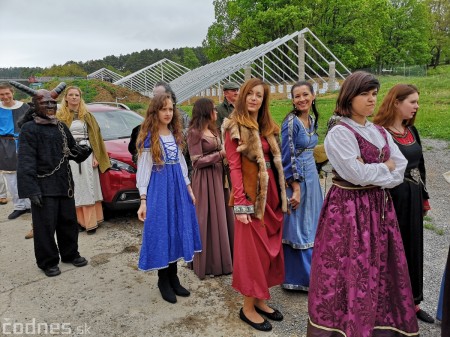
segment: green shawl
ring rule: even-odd
[[[104,172],[111,167],[110,161],[106,149],[103,139],[101,135],[100,128],[94,116],[88,111],[84,116],[84,121],[86,122],[89,141],[95,157],[99,164],[100,173]],[[63,118],[61,114],[57,114],[57,118],[66,124],[69,128],[72,123],[73,119],[72,114],[69,114],[67,119]]]

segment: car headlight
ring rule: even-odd
[[[111,168],[113,170],[117,171],[124,170],[130,173],[136,173],[137,171],[134,167],[128,164],[115,159],[110,158]]]

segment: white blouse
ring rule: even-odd
[[[146,195],[152,171],[153,161],[151,152],[149,148],[144,148],[138,159],[137,166],[137,172],[136,176],[137,186],[140,195]],[[188,177],[188,170],[186,162],[184,157],[180,148],[178,146],[178,153],[179,161],[181,166],[182,172],[186,185],[190,185],[190,181]],[[165,136],[159,136],[163,142],[176,142],[172,134]]]
[[[404,174],[407,164],[407,160],[400,151],[398,147],[394,142],[391,135],[386,131],[388,143],[390,150],[390,158],[395,162],[396,168],[391,173],[387,166],[383,163],[364,164],[357,160],[361,155],[357,140],[352,131],[341,125],[337,125],[329,131],[324,142],[326,153],[331,164],[338,174],[344,179],[354,184],[363,186],[374,185],[384,188],[392,188],[403,182]],[[358,134],[381,150],[386,143],[384,138],[374,124],[368,121],[362,126],[349,118],[343,117],[340,122],[346,123],[352,127]]]

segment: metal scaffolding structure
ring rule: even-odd
[[[289,86],[300,80],[307,80],[311,81],[316,92],[323,93],[339,89],[339,80],[343,80],[351,72],[307,27],[294,33],[247,50],[192,70],[167,59],[163,59],[124,78],[104,68],[90,74],[88,78],[103,78],[107,75],[114,78],[113,83],[139,92],[144,95],[151,97],[154,84],[159,81],[169,82],[177,96],[179,104],[195,96],[222,96],[222,88],[224,83],[231,81],[241,84],[247,79],[253,77],[259,77],[269,84],[272,92],[283,92],[288,96]]]
[[[88,79],[99,79],[103,81],[114,82],[115,82],[119,80],[124,76],[122,76],[112,71],[105,68],[102,68],[88,75],[87,76]]]
[[[322,93],[339,89],[338,79],[343,79],[351,72],[342,63],[309,29],[305,29],[256,47],[192,70],[177,78],[170,83],[177,95],[179,104],[196,95],[215,96],[221,96],[222,87],[225,82],[232,81],[242,84],[245,80],[251,77],[259,77],[272,86],[272,91],[275,91],[281,87],[292,84],[299,80],[311,80],[317,92]]]
[[[155,63],[118,80],[114,84],[126,87],[132,90],[138,91],[142,94],[151,97],[154,84],[160,81],[164,81],[170,83],[177,78],[190,71],[190,69],[168,59],[165,58]]]

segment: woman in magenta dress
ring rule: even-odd
[[[284,177],[279,144],[279,128],[269,114],[269,86],[259,79],[253,78],[243,84],[233,113],[225,119],[222,127],[227,159],[229,163],[232,186],[232,196],[229,204],[233,206],[236,218],[235,223],[233,274],[232,286],[244,296],[244,302],[239,318],[256,329],[268,332],[273,327],[261,315],[273,320],[282,320],[283,316],[279,311],[268,306],[266,300],[270,298],[269,288],[282,283],[284,279],[284,264],[282,246],[282,232],[283,214],[287,209],[287,203]]]
[[[201,280],[207,275],[215,276],[232,273],[232,250],[234,231],[234,216],[231,208],[227,204],[229,197],[228,187],[224,187],[225,180],[223,164],[225,154],[216,124],[217,112],[211,99],[201,98],[195,102],[192,113],[192,118],[188,132],[187,141],[193,167],[192,182],[193,192],[197,199],[196,211],[199,224],[202,244],[202,252],[194,256],[193,265],[194,272]]]
[[[378,80],[370,74],[363,72],[355,72],[346,79],[337,98],[335,113],[342,117],[339,123],[330,130],[325,139],[325,149],[334,170],[333,185],[325,198],[319,221],[313,254],[308,305],[309,318],[307,336],[312,337],[350,336],[357,337],[415,336],[419,335],[407,265],[401,237],[393,204],[388,189],[396,186],[402,182],[407,162],[387,131],[366,120],[374,111],[379,85]]]

